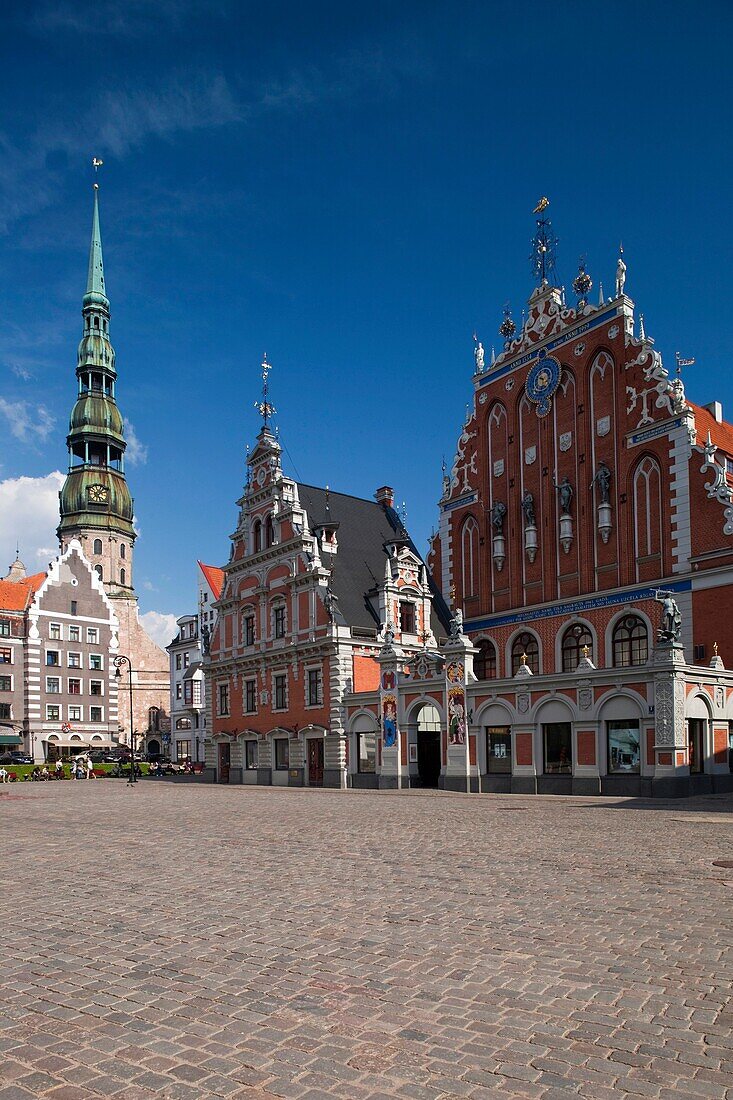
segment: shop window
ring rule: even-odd
[[[358,749],[357,756],[357,764],[358,772],[362,774],[374,774],[376,770],[376,731],[360,732],[357,736]]]
[[[552,723],[543,725],[544,768],[545,774],[568,775],[572,774],[572,740],[571,725],[567,723]]]
[[[688,719],[688,750],[690,770],[691,774],[699,774],[703,772],[703,761],[704,741],[705,719]]]
[[[258,765],[257,742],[253,740],[249,740],[245,742],[245,768],[248,770],[256,770]]]
[[[285,738],[278,738],[274,740],[275,750],[275,768],[278,770],[287,770],[289,767],[289,741]]]
[[[176,742],[177,759],[178,763],[184,761],[191,756],[191,740],[180,740]]]
[[[512,675],[516,674],[521,664],[523,658],[533,674],[539,675],[539,648],[536,636],[526,631],[519,634],[514,640],[511,653]]]
[[[613,720],[606,723],[608,747],[608,772],[616,774],[639,774],[641,762],[639,720]]]
[[[593,644],[592,635],[588,627],[583,624],[573,624],[566,630],[562,640],[562,672],[575,672],[581,658],[586,655],[583,651],[587,647],[587,656],[592,658]]]
[[[493,643],[487,640],[482,640],[478,645],[479,652],[474,659],[474,672],[478,680],[494,679],[497,675],[497,658],[496,649]]]
[[[612,637],[613,663],[614,667],[627,667],[644,665],[648,658],[648,635],[646,625],[640,617],[635,615],[629,615],[621,618],[615,626]]]
[[[492,774],[511,774],[512,766],[511,727],[488,727],[486,732],[487,740],[487,773]]]

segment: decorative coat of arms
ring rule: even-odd
[[[572,432],[561,433],[559,437],[559,447],[562,452],[567,452],[572,445]]]
[[[534,463],[536,459],[537,450],[536,445],[532,445],[534,446],[527,447],[524,454],[525,458],[525,464],[530,465]]]
[[[611,425],[610,416],[605,416],[598,419],[596,427],[598,436],[603,437],[609,434]]]
[[[499,477],[504,473],[505,464],[503,458],[495,461],[493,465],[493,469],[494,477]]]

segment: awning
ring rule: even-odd
[[[5,746],[14,745],[23,745],[23,738],[17,735],[11,734],[0,734],[0,745]]]
[[[91,745],[87,740],[79,739],[73,740],[66,738],[58,738],[54,736],[49,736],[45,743],[51,746],[62,747],[87,748]]]

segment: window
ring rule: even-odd
[[[68,717],[69,721],[74,721],[78,722],[82,721],[82,707],[75,705],[70,705],[68,708]]]
[[[0,619],[0,637],[10,637],[11,633],[11,625],[10,620],[6,619]]]
[[[101,564],[97,564],[94,568],[97,575],[100,581],[103,581],[103,569]]]
[[[177,760],[180,762],[191,756],[191,740],[180,740],[176,742]]]
[[[59,677],[46,677],[46,689],[47,693],[57,694],[60,693],[60,686],[61,682]]]
[[[148,708],[148,729],[154,731],[160,729],[160,708],[153,706]]]
[[[120,570],[120,584],[122,585],[126,585],[126,571],[123,567]]]
[[[0,703],[0,719],[11,719],[12,716],[11,711],[11,704],[7,703]]]
[[[511,731],[510,727],[488,727],[486,732],[487,738],[487,773],[492,774],[510,774],[512,770],[512,760]]]
[[[461,540],[463,597],[469,597],[477,593],[478,539],[479,535],[477,522],[473,516],[469,516],[465,521],[462,530]]]
[[[203,602],[206,603],[208,602],[208,593],[204,592],[203,597]]]
[[[81,679],[71,678],[68,681],[68,694],[79,695],[81,694]]]
[[[190,655],[188,652],[184,652],[183,657],[183,668],[185,669],[189,667],[190,659]]]
[[[703,756],[705,723],[705,719],[688,719],[687,725],[688,729],[688,747],[690,774],[700,774],[703,770]]]
[[[175,730],[189,730],[192,728],[191,719],[187,717],[176,719]]]
[[[93,547],[93,555],[102,555],[102,540],[98,538],[94,540]]]
[[[512,676],[516,674],[522,662],[522,657],[526,656],[526,663],[534,675],[539,674],[539,648],[537,640],[534,635],[526,631],[518,635],[513,642],[511,654],[512,666]]]
[[[50,639],[55,640],[62,640],[62,629],[61,624],[57,623],[51,623],[49,626],[49,635]]]
[[[77,613],[77,609],[78,605],[76,600],[70,600],[70,614],[76,617]]]
[[[184,682],[184,703],[188,705],[192,704],[193,690],[193,686],[192,681],[188,680]]]
[[[60,662],[59,657],[59,651],[55,650],[48,650],[46,653],[46,666],[58,666]]]
[[[693,651],[693,657],[694,663],[704,662],[706,655],[706,648],[705,644],[695,644]]]
[[[258,763],[257,742],[253,740],[249,740],[245,742],[245,768],[248,770],[253,770],[257,769]]]
[[[357,762],[357,766],[359,774],[374,774],[376,770],[376,731],[369,731],[365,732],[360,732],[357,736],[358,743]]]
[[[72,626],[74,625],[68,627],[68,641],[77,643],[80,642],[80,630],[79,626]]]
[[[321,669],[308,669],[307,691],[308,705],[310,706],[319,705],[321,702]]]
[[[102,655],[98,654],[90,654],[89,659],[89,669],[97,671],[102,670],[103,666],[103,662]]]
[[[82,668],[81,659],[81,654],[77,652],[68,652],[68,667],[73,668]]]
[[[60,721],[60,706],[55,704],[46,704],[46,721]]]
[[[175,664],[176,670],[181,670],[182,666],[182,657],[181,653],[176,655]]]
[[[247,680],[245,683],[245,713],[254,713],[256,710],[256,680]]]
[[[260,520],[256,520],[253,525],[252,532],[252,549],[253,553],[259,552],[262,548],[262,526]]]
[[[497,674],[497,660],[496,649],[492,642],[487,640],[482,640],[478,645],[479,652],[474,659],[474,672],[478,680],[484,680],[496,678]]]
[[[273,545],[275,541],[274,532],[274,524],[272,515],[268,515],[265,528],[265,538],[266,546],[269,547]]]
[[[415,634],[416,630],[415,621],[415,608],[414,604],[408,601],[400,601],[399,607],[400,619],[400,629],[402,633],[411,634]]]
[[[126,557],[126,547],[124,543],[120,545],[120,557],[123,559],[127,558]]]
[[[218,688],[218,712],[220,716],[229,716],[229,684],[220,684]]]
[[[192,701],[194,706],[200,706],[202,703],[202,682],[196,679],[193,683],[193,699]]]
[[[608,773],[640,774],[640,741],[639,720],[614,720],[606,722],[608,746]]]
[[[12,691],[12,677],[5,675],[0,675],[0,691]]]
[[[275,768],[278,770],[287,770],[289,766],[289,741],[285,738],[278,738],[274,740],[275,750]]]
[[[176,687],[176,700],[181,700],[182,696],[182,684],[177,682]]]
[[[103,721],[103,708],[98,706],[91,706],[90,709],[90,722],[94,722],[99,723]]]
[[[4,663],[8,664],[12,663],[12,650],[9,648],[0,647],[0,664]]]
[[[243,623],[243,641],[246,646],[253,646],[255,639],[255,616],[252,614],[248,614],[244,616]]]
[[[99,638],[99,633],[98,628],[87,628],[87,644],[98,644]]]
[[[613,663],[614,667],[626,667],[642,665],[646,663],[648,656],[648,638],[646,625],[641,618],[635,615],[629,615],[621,618],[617,623],[613,631],[612,639]]]
[[[101,696],[103,693],[103,684],[101,680],[90,680],[90,694],[93,696]]]
[[[285,608],[282,604],[274,608],[274,637],[277,639],[285,637]]]
[[[286,675],[283,674],[274,676],[275,709],[282,710],[287,709],[287,679]]]
[[[571,725],[567,723],[551,723],[543,725],[544,767],[545,774],[565,774],[570,775],[572,771],[572,742]]]
[[[583,624],[574,624],[567,629],[562,640],[562,672],[575,672],[581,658],[586,655],[583,651],[587,647],[587,657],[592,656],[593,639],[589,628]]]

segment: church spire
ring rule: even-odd
[[[106,294],[102,247],[99,219],[99,186],[96,174],[103,161],[94,158],[93,163],[95,169],[93,218],[86,291],[85,297],[92,294],[103,296],[106,300]]]

